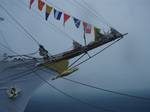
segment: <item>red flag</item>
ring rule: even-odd
[[[89,24],[85,22],[83,22],[83,25],[85,33],[91,33],[92,28],[91,24]]]
[[[29,8],[31,9],[31,7],[34,2],[34,0],[30,0],[30,4]]]
[[[64,26],[65,24],[69,19],[70,17],[71,16],[65,13],[64,14]]]
[[[41,12],[43,8],[45,4],[46,3],[41,0],[38,0],[38,8]]]

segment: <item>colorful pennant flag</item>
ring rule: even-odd
[[[43,8],[45,4],[46,3],[41,0],[38,0],[38,8],[41,12]]]
[[[62,24],[66,25],[65,24],[69,19],[71,16],[65,13],[64,14],[64,23]]]
[[[60,20],[62,15],[62,12],[58,11],[59,10],[54,9],[54,17],[56,20]]]
[[[46,5],[46,8],[45,19],[48,20],[48,18],[53,8],[54,7],[52,7],[48,5]]]
[[[29,8],[31,9],[32,5],[33,4],[35,0],[30,0],[30,4]]]
[[[76,27],[79,28],[81,23],[82,22],[78,19],[74,17],[73,19]]]
[[[102,29],[94,27],[95,40],[95,41],[99,41],[101,38],[102,34],[101,33],[100,34],[101,30]]]
[[[92,29],[92,25],[85,22],[83,22],[84,31],[85,33],[89,33],[90,34]]]

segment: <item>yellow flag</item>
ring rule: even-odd
[[[46,5],[46,10],[45,19],[48,20],[48,18],[53,8],[54,7],[52,7],[48,5]]]

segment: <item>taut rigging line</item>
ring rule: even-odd
[[[20,29],[21,28],[30,36],[30,40],[31,39],[39,45],[41,44],[32,36],[33,35],[29,33],[17,20],[8,12],[6,8],[4,8],[0,3],[0,6],[7,14],[19,27],[20,25]]]
[[[100,17],[102,17],[104,22],[105,22],[106,25],[107,23],[107,26],[112,27],[112,25],[104,18],[102,14],[99,13],[95,10],[84,0],[81,1],[87,6],[87,9],[91,10],[91,11],[94,15],[100,19]]]
[[[140,96],[127,94],[128,93],[117,92],[119,91],[110,90],[100,87],[98,87],[88,84],[73,80],[68,78],[62,77],[62,79],[63,79],[70,82],[78,84],[84,86],[94,89],[95,89],[106,92],[118,95],[127,97],[132,98],[134,98],[139,100],[150,101],[150,98]],[[48,71],[40,69],[44,72],[46,73],[50,73]]]
[[[101,50],[88,58],[84,60],[76,65],[74,65],[74,66],[69,69],[71,69],[75,68],[88,61],[101,53],[116,43],[122,39],[124,38],[122,37],[120,38],[109,45],[105,47]],[[126,34],[125,33],[125,35],[126,35]],[[74,64],[75,64],[75,63],[74,62]]]
[[[102,88],[94,86],[87,84],[77,81],[71,79],[65,78],[64,77],[61,79],[67,80],[67,81],[81,85],[91,88],[96,89],[98,90],[107,92],[119,95],[128,97],[133,98],[140,100],[150,101],[150,98],[143,97],[139,96],[131,95],[128,94],[115,91]]]
[[[7,49],[11,52],[15,54],[17,54],[17,53],[8,47],[1,43],[0,44],[2,47]]]
[[[74,97],[71,95],[67,93],[62,90],[59,89],[50,83],[41,76],[39,75],[40,74],[34,73],[38,75],[35,76],[37,76],[42,80],[48,84],[48,86],[49,86],[57,91],[67,97],[81,103],[91,107],[92,108],[93,108],[100,111],[102,110],[108,112],[116,112],[116,111],[102,107],[97,106],[84,101],[79,99],[79,98]]]
[[[95,10],[92,8],[86,3],[84,2],[86,1],[82,1],[85,5],[79,3],[79,2],[75,0],[71,0],[69,1],[75,4],[75,5],[81,8],[85,8],[86,9],[90,12],[92,12],[90,13],[96,17],[102,21],[100,22],[108,26],[109,27],[111,27],[111,24],[108,22],[106,20],[101,14],[97,14]],[[85,6],[86,5],[88,6]],[[92,9],[89,9],[90,8]],[[101,17],[102,17],[102,18],[101,19]]]

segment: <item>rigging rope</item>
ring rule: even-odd
[[[88,61],[101,53],[116,43],[122,39],[124,38],[119,38],[119,39],[115,41],[101,50],[95,54],[91,56],[83,61],[74,66],[69,69],[71,69],[75,68]]]
[[[6,45],[10,48],[8,43],[5,38],[5,34],[4,36],[3,31],[0,30],[0,33],[3,40]]]
[[[93,9],[89,6],[85,6],[81,4],[77,1],[75,0],[71,0],[73,1],[69,1],[73,3],[78,7],[87,9],[90,13],[91,11],[91,15],[92,14],[96,17],[102,21],[100,23],[102,23],[108,26],[109,28],[111,26],[102,15],[99,14],[98,16],[96,12],[95,14],[95,10]],[[88,5],[87,2],[86,4]],[[88,8],[90,7],[91,9]],[[101,17],[102,17],[102,18],[101,19]],[[102,19],[103,19],[104,20],[102,20]]]
[[[74,100],[81,103],[91,107],[100,111],[101,110],[109,112],[117,112],[115,111],[101,107],[91,104],[82,100],[72,96],[73,95],[68,94],[65,92],[59,89],[50,83],[41,76],[40,75],[36,73],[37,75],[35,76],[37,76],[42,80],[47,83],[50,87],[54,89],[65,96]]]
[[[125,96],[132,97],[139,99],[149,100],[150,102],[150,99],[143,97],[135,96],[127,94],[117,92],[109,90],[108,90],[101,88],[96,87],[89,85],[79,82],[75,81],[65,78],[63,78],[63,79],[73,82],[84,85],[85,86],[91,87],[97,89],[102,90],[107,92],[111,92],[112,93],[121,95]],[[68,94],[67,94],[59,89],[52,85],[47,81],[47,85],[48,84],[53,88],[66,96],[67,96],[78,101],[80,101],[80,102],[88,105],[98,109],[102,109],[106,111],[111,111],[112,112],[112,110],[109,110],[101,107],[101,108],[98,107],[90,104],[82,101],[79,99],[75,98]],[[26,29],[24,29],[24,28],[21,24],[16,21],[16,24],[17,22],[19,26],[22,27],[22,30],[23,28],[25,32],[30,35],[33,40],[37,43],[39,44],[29,32],[28,33]],[[103,51],[107,48],[111,46],[112,45],[114,44],[111,44],[111,45],[103,49],[103,50],[92,56],[90,56],[92,57],[88,59],[88,60],[92,58],[93,57],[94,57]],[[10,17],[11,15],[6,11],[8,10],[4,9],[7,13]],[[0,5],[3,9],[5,7],[3,7]],[[84,62],[80,63],[79,65],[83,63]],[[32,71],[33,73],[36,71]],[[16,18],[12,19],[15,20],[15,19]],[[43,80],[44,82],[44,79]]]
[[[128,94],[115,91],[102,88],[94,86],[87,84],[77,81],[71,79],[65,78],[63,77],[62,79],[75,83],[81,85],[91,88],[96,89],[98,90],[107,92],[119,95],[128,97],[138,99],[139,100],[143,100],[150,101],[150,98],[149,98],[138,96]]]
[[[20,29],[21,28],[30,36],[30,40],[31,39],[36,43],[39,45],[41,44],[32,36],[33,35],[29,33],[17,20],[8,12],[6,8],[4,8],[0,3],[0,6],[7,14],[19,27],[20,25]]]
[[[17,80],[22,78],[28,76],[33,76],[33,73],[35,73],[35,72],[40,70],[38,69],[34,69],[36,70],[30,69],[30,72],[29,69],[27,74],[26,72],[23,76],[22,74],[7,81],[7,82],[10,81],[17,81]],[[27,68],[30,68],[26,66],[24,66]],[[31,75],[31,74],[32,74],[32,75]]]
[[[7,57],[16,57],[21,56],[19,57],[23,56],[32,58],[34,58],[29,56],[34,55],[38,53],[38,50],[32,53],[31,53],[20,55],[9,47],[6,47],[8,46],[9,46],[9,45],[5,39],[4,37],[3,37],[6,42],[4,42],[8,45],[7,46],[5,46],[5,45],[0,42],[0,45],[4,48],[5,48],[11,52],[17,55],[12,55]],[[1,30],[0,32],[1,34]]]
[[[35,70],[34,73],[36,71],[38,70],[38,67],[35,67],[33,68],[31,70],[31,68],[25,71],[14,74],[11,75],[3,78],[4,79],[0,79],[0,83],[6,83],[9,81],[7,80],[8,81],[4,81],[5,79],[9,79],[10,82],[11,81],[16,80],[23,77],[30,75],[32,72],[33,74],[33,70],[35,69]],[[7,49],[13,53],[17,55],[16,56],[18,55],[19,56],[17,52],[13,51],[11,48],[9,48],[1,43],[0,44],[2,47]],[[26,62],[27,63],[24,63],[25,65],[26,67],[28,62]],[[22,60],[21,60],[21,61],[25,62]],[[41,67],[40,69],[42,69]],[[36,53],[36,52],[35,51],[35,53]],[[32,53],[31,52],[31,54],[32,54]],[[20,56],[21,56],[21,55],[20,54]],[[30,64],[28,64],[28,65],[29,65]],[[29,67],[27,67],[27,68],[28,68]],[[24,74],[24,75],[23,76],[23,74]],[[26,74],[27,74],[27,75],[26,76]],[[11,79],[10,80],[10,78],[11,78]],[[37,70],[36,69],[37,68]]]
[[[8,58],[13,58],[13,57],[21,57],[24,56],[25,57],[33,58],[33,57],[31,57],[30,55],[35,55],[38,51],[36,51],[32,53],[29,53],[29,54],[23,54],[23,55],[20,55],[9,47],[9,45],[6,40],[5,40],[6,42],[5,43],[7,44],[7,46],[4,45],[4,44],[0,43],[0,46],[2,46],[3,48],[5,48],[11,52],[17,55],[11,55],[11,56],[8,56]],[[3,38],[5,39],[4,37]],[[7,46],[8,46],[8,47]]]
[[[3,38],[3,39],[7,45],[9,47],[5,48],[8,49],[10,52],[10,50],[13,51],[13,53],[17,54],[15,55],[17,56],[13,55],[9,56],[10,57],[16,57],[20,56],[21,57],[22,56],[32,58],[34,58],[28,55],[34,55],[39,51],[36,51],[32,53],[25,54],[21,55],[16,52],[14,52],[9,45],[6,40],[5,37],[5,36],[2,31],[0,32]],[[8,22],[14,26],[18,29],[18,31],[22,32],[22,30],[11,22],[11,20],[10,22],[8,18],[7,21]],[[27,34],[25,33],[27,32],[23,32],[26,36],[30,36]],[[29,39],[30,39],[30,38],[29,37]]]
[[[36,67],[33,68],[31,68],[29,69],[18,73],[12,74],[6,77],[0,79],[0,82],[2,82],[6,80],[9,81],[17,79],[20,77],[24,77],[25,75],[23,74],[30,74],[32,70],[33,72],[33,70],[36,71],[39,69],[36,70]],[[26,65],[25,64],[25,66],[26,66]]]
[[[26,74],[30,74],[31,72],[29,71],[34,70],[34,68],[37,68],[35,67],[26,71],[20,72],[4,78],[6,78],[0,79],[0,83],[5,81],[2,80],[9,79],[9,78],[13,78],[14,77],[14,79],[10,79],[10,81],[18,78],[18,77],[22,76],[22,74],[26,73]],[[18,55],[18,53],[14,51],[11,48],[9,48],[1,43],[0,43],[1,46],[9,50],[10,51],[15,54]],[[26,63],[24,63],[26,67]],[[19,76],[17,76],[18,74]],[[25,62],[23,61],[23,62]],[[28,64],[29,65],[29,64]],[[26,72],[27,72],[27,73]],[[21,75],[20,74],[21,74]],[[24,75],[23,75],[24,76]]]
[[[84,83],[67,78],[63,77],[61,78],[63,79],[70,82],[84,86],[94,89],[95,89],[106,92],[118,95],[127,97],[132,98],[134,98],[138,100],[150,101],[150,98],[140,96],[134,95],[129,94],[116,91],[107,89],[100,87],[98,87]],[[50,73],[50,72],[43,70],[42,69],[43,72]]]
[[[87,9],[91,10],[91,11],[97,18],[101,19],[102,16],[104,23],[105,22],[106,25],[107,23],[107,26],[112,27],[112,26],[103,16],[104,15],[102,15],[95,10],[86,2],[84,1],[86,0],[82,0],[82,1],[87,7]],[[79,2],[78,1],[78,3],[79,3]]]
[[[9,56],[10,58],[17,57],[25,57],[32,58],[32,59],[36,57],[31,57],[34,55],[38,53],[40,51],[38,50],[32,53],[25,54],[19,55],[13,55]]]
[[[40,45],[40,43],[34,38],[32,34],[30,34],[18,21],[5,9],[1,4],[0,7],[6,12],[8,16],[10,16],[13,21],[19,26],[20,26],[21,29],[26,33],[28,38],[31,39],[37,44]],[[35,55],[38,51],[31,53],[22,55],[18,55],[19,54],[15,52],[14,51],[7,47],[7,49],[8,49],[14,53],[17,54],[16,56],[14,55],[15,56],[10,56],[12,57],[23,56],[31,58],[34,58],[28,55]],[[28,36],[29,36],[30,37],[28,37]]]
[[[0,44],[2,47],[7,49],[11,52],[15,54],[17,54],[17,53],[8,47],[4,45],[1,43]]]
[[[103,91],[115,94],[128,97],[133,98],[140,100],[150,101],[150,98],[143,97],[139,96],[133,95],[128,94],[115,91],[102,88],[94,86],[87,84],[81,82],[66,78],[61,78],[63,79],[74,83],[82,85],[88,87],[102,91]],[[49,73],[51,72],[46,71],[42,68],[35,70],[31,69],[27,71],[21,72],[23,73],[17,73],[20,74],[25,74],[23,75],[22,75],[15,77],[13,79],[9,79],[12,81],[16,80],[29,75],[32,73],[34,73],[38,71],[38,70],[42,70],[44,72]],[[12,75],[16,75],[18,74],[14,74]]]
[[[67,67],[69,68],[73,66],[73,65],[86,55],[86,53],[85,53],[82,55],[76,60],[74,62]]]
[[[9,79],[10,80],[0,80],[0,84],[11,82],[15,82],[19,80],[17,79],[20,79],[31,74],[32,73],[34,72],[30,70],[31,71],[28,70],[23,72],[22,71],[21,75],[18,73],[12,75],[8,77]],[[14,76],[17,75],[19,76]],[[12,79],[10,79],[10,78],[11,78]]]

